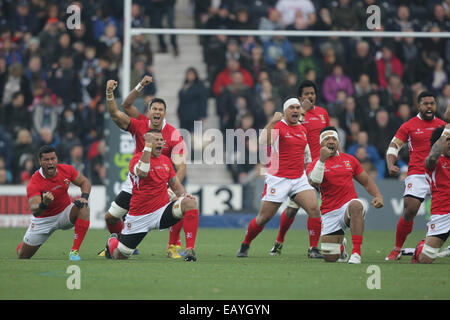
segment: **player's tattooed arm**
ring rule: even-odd
[[[184,187],[176,176],[172,177],[174,178],[169,179],[169,181],[168,182],[170,187],[176,195],[178,197],[179,197],[186,193],[186,191]]]
[[[41,196],[35,196],[29,199],[30,210],[33,215],[33,216],[37,217],[43,214],[50,204],[53,202],[54,198],[53,194],[50,192],[46,192]]]
[[[443,151],[444,144],[447,137],[441,136],[433,145],[428,156],[425,161],[425,165],[427,169],[432,170],[433,170],[437,162]]]

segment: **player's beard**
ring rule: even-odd
[[[435,112],[432,111],[432,113],[427,113],[428,109],[427,111],[423,112],[420,113],[422,118],[428,121],[433,119],[435,115]]]

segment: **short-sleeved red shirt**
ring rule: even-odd
[[[71,203],[71,199],[68,193],[70,182],[74,181],[78,177],[79,173],[70,165],[62,164],[57,164],[57,171],[55,176],[49,179],[46,178],[43,173],[41,168],[34,173],[27,186],[27,196],[29,199],[35,196],[42,195],[48,191],[52,193],[54,197],[54,200],[44,212],[43,214],[37,217],[38,218],[48,217],[56,215],[60,213]]]
[[[131,174],[131,178],[133,185],[132,195],[130,206],[129,214],[136,216],[151,213],[164,206],[169,202],[169,197],[167,191],[167,182],[176,175],[171,160],[167,157],[161,154],[159,157],[150,157],[150,169],[146,178],[138,178],[134,173],[134,168],[142,156],[142,152],[140,152],[135,154],[130,162],[129,167]]]
[[[321,145],[320,144],[320,131],[324,128],[330,125],[330,122],[328,113],[325,109],[318,106],[314,106],[314,107],[307,111],[303,120],[302,124],[307,130],[307,138],[310,149],[312,159],[319,157]]]
[[[363,172],[363,169],[359,161],[354,157],[348,154],[340,153],[335,156],[328,158],[325,162],[324,176],[320,188],[322,203],[320,209],[322,215],[339,208],[352,199],[358,198],[354,187],[353,178]],[[319,158],[315,158],[308,166],[306,170],[307,174],[310,174]]]
[[[426,178],[430,186],[432,200],[431,205],[431,215],[442,215],[450,213],[450,158],[445,156],[441,155],[436,164],[433,170],[426,169]]]
[[[430,121],[425,120],[418,114],[417,116],[402,124],[395,135],[395,137],[408,144],[410,156],[408,171],[407,175],[418,174],[425,174],[425,160],[429,153],[431,148],[430,145],[430,137],[435,129],[441,126],[445,126],[446,122],[436,117]]]

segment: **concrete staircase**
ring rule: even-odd
[[[203,60],[202,48],[199,42],[198,36],[190,35],[177,36],[177,41],[179,48],[179,56],[172,55],[168,34],[165,38],[170,53],[154,53],[154,63],[153,67],[157,90],[156,95],[166,101],[167,105],[167,113],[166,118],[169,123],[178,128],[179,122],[176,112],[178,105],[178,92],[182,85],[184,80],[186,70],[190,67],[196,68],[201,79],[206,79],[206,66]],[[193,155],[187,170],[187,179],[190,184],[201,184],[214,183],[227,184],[232,183],[232,179],[226,168],[225,164],[193,164],[194,160]],[[190,15],[190,1],[176,1],[175,14],[175,23],[177,28],[194,28],[194,24],[193,19]],[[214,98],[210,98],[208,102],[208,117],[202,124],[203,131],[213,128],[219,128],[219,119],[216,114]],[[158,47],[157,37],[151,34],[150,39],[154,50]],[[206,142],[198,141],[192,145],[204,145]]]

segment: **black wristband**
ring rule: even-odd
[[[48,204],[47,206],[44,202],[42,202],[39,204],[39,208],[42,210],[46,210],[48,208]]]
[[[81,198],[83,198],[87,200],[89,199],[89,194],[87,193],[82,193],[81,196]]]

